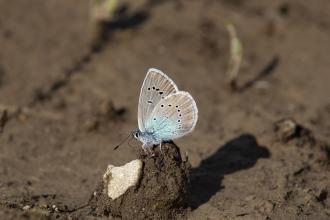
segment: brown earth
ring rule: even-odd
[[[107,189],[108,185],[101,181],[87,205],[78,212],[86,212],[86,210],[93,215],[100,216],[113,216],[124,219],[173,219],[185,217],[188,205],[189,167],[189,163],[181,159],[180,150],[174,143],[163,143],[161,153],[159,148],[155,148],[153,154],[146,154],[142,149],[138,156],[141,160],[143,164],[142,175],[138,183],[127,191],[120,197],[114,200],[110,199],[107,194]],[[82,213],[77,214],[81,215]]]
[[[12,1],[0,0],[0,219],[103,219],[107,217],[77,211],[86,204],[108,164],[121,165],[135,158],[140,143],[127,144],[116,151],[111,150],[124,136],[137,126],[137,105],[139,90],[147,69],[152,66],[161,69],[174,79],[180,89],[189,91],[196,100],[199,110],[199,120],[193,133],[176,141],[183,155],[187,154],[192,167],[188,219],[330,219],[330,213],[330,151],[328,146],[330,131],[329,64],[330,38],[330,2],[326,0],[281,0],[271,1],[253,0],[247,1],[237,0],[163,1],[149,0],[146,4],[126,13],[124,8],[115,20],[106,24],[100,38],[95,38],[88,12],[88,1],[64,0],[50,0]],[[244,59],[238,82],[239,91],[234,93],[229,90],[226,79],[229,49],[229,40],[225,25],[228,21],[235,24],[244,47]],[[298,125],[289,136],[277,122],[285,118],[294,118]]]

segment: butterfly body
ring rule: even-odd
[[[198,110],[195,102],[191,95],[187,92],[179,91],[175,83],[165,74],[159,70],[152,68],[148,72],[142,86],[139,100],[138,115],[138,121],[139,129],[133,133],[134,137],[143,143],[143,148],[149,147],[160,144],[164,141],[172,140],[183,136],[191,132],[194,128],[197,122],[198,116]]]
[[[133,135],[136,139],[140,140],[146,146],[151,146],[160,144],[163,140],[155,137],[155,134],[151,132],[146,132],[136,131]]]

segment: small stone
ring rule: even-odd
[[[254,195],[250,195],[246,197],[245,200],[246,201],[252,201],[256,199],[256,196]]]
[[[99,126],[99,122],[96,120],[88,120],[83,124],[84,130],[88,131],[86,132],[91,132],[97,130],[97,129]]]
[[[313,202],[315,200],[314,196],[308,193],[308,195],[307,193],[304,197],[304,203],[308,204],[309,203]]]
[[[276,123],[275,122],[274,130],[278,136],[278,138],[285,142],[286,142],[293,138],[296,134],[298,129],[298,125],[297,124],[294,120],[290,119],[285,119],[281,120]]]
[[[30,209],[32,207],[29,205],[25,205],[22,209],[26,211]]]
[[[43,202],[42,201],[40,205],[39,203],[39,208],[45,209],[49,208],[48,204],[47,204]]]
[[[301,147],[304,143],[314,143],[315,139],[312,134],[310,130],[299,124],[294,120],[289,118],[287,118],[279,121],[274,124],[274,131],[277,139],[282,142],[285,143],[295,139],[295,140],[299,141]]]
[[[52,205],[52,207],[55,212],[59,212],[59,208],[55,205]]]
[[[38,207],[34,207],[34,208],[29,209],[29,212],[34,215],[39,216],[50,216],[50,212],[48,210],[39,208]]]
[[[266,213],[268,214],[272,212],[274,208],[274,204],[272,202],[268,201],[264,201],[260,203],[258,208],[261,213]]]
[[[125,193],[129,188],[136,185],[141,175],[142,165],[143,164],[141,160],[137,159],[119,167],[112,166],[114,165],[109,165],[106,172],[103,177],[104,184],[108,187],[104,187],[107,189],[107,195],[113,200],[119,197]]]

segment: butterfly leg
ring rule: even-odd
[[[143,143],[142,148],[146,154],[149,154],[148,147],[145,143],[144,145]]]
[[[151,149],[150,146],[149,146],[145,144],[144,145],[143,143],[142,148],[146,154],[151,156],[152,158],[154,155],[154,154]]]
[[[163,156],[162,147],[162,140],[160,143],[160,151]]]

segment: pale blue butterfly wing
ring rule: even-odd
[[[149,69],[145,78],[141,89],[140,94],[138,109],[138,125],[141,132],[146,132],[146,124],[151,114],[157,105],[161,101],[159,100],[165,99],[168,95],[176,93],[178,89],[174,82],[165,74],[159,70],[153,68]]]
[[[183,136],[191,132],[195,127],[198,117],[198,110],[195,102],[191,95],[187,92],[179,91],[178,92],[171,94],[158,102],[147,121],[146,120],[145,128],[147,132],[153,133],[154,138],[158,140],[163,141],[175,139]]]

